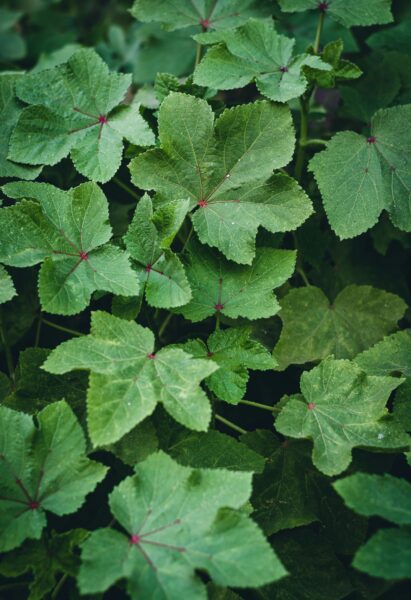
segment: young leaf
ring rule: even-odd
[[[332,139],[325,150],[315,155],[308,166],[314,174],[323,198],[324,206],[330,225],[341,239],[354,237],[366,231],[376,223],[382,211],[387,210],[394,225],[405,231],[411,231],[411,203],[410,198],[411,176],[410,160],[411,146],[411,131],[407,124],[411,121],[411,104],[378,111],[374,116],[371,123],[371,134],[366,137],[350,131],[337,133]]]
[[[170,93],[162,104],[159,113],[159,135],[162,148],[143,153],[131,161],[130,168],[133,183],[144,190],[153,189],[160,193],[156,203],[167,203],[171,199],[189,199],[193,225],[201,241],[222,251],[226,257],[239,263],[250,264],[255,256],[255,238],[260,225],[272,232],[285,231],[297,228],[312,213],[311,203],[297,183],[284,174],[277,175],[268,180],[274,169],[283,167],[291,160],[294,143],[294,135],[289,108],[262,101],[225,110],[215,123],[212,111],[206,101],[179,93]]]
[[[351,450],[358,446],[374,449],[400,449],[409,446],[408,437],[396,423],[386,418],[387,414],[386,404],[391,392],[396,389],[403,380],[389,377],[367,376],[358,366],[346,360],[338,360],[328,358],[312,370],[304,373],[301,378],[301,395],[292,396],[286,403],[275,422],[276,429],[282,434],[295,438],[309,438],[313,440],[313,463],[320,471],[330,476],[338,474],[345,470],[351,462]]]
[[[0,406],[0,547],[1,551],[7,551],[17,547],[27,538],[39,539],[46,524],[46,510],[60,516],[76,512],[83,503],[86,497],[105,476],[106,467],[87,458],[84,434],[69,406],[63,400],[49,405],[36,415],[39,427],[35,427],[32,418],[25,414]]]
[[[207,596],[205,586],[194,574],[195,569],[206,570],[215,584],[242,587],[258,586],[281,578],[286,572],[260,531],[250,518],[238,510],[249,498],[251,491],[251,474],[218,469],[196,470],[179,465],[161,451],[136,466],[136,474],[126,479],[114,489],[109,498],[112,514],[127,534],[107,528],[94,531],[83,545],[81,566],[78,580],[81,594],[103,592],[118,580],[127,579],[127,592],[134,599],[156,595],[173,600],[184,597],[204,600]]]
[[[87,369],[91,371],[88,394],[88,424],[90,437],[95,446],[114,443],[155,410],[157,404],[162,403],[169,414],[176,420],[191,429],[202,431],[207,430],[211,415],[210,403],[205,393],[199,386],[199,382],[219,367],[214,362],[194,358],[181,349],[165,348],[154,354],[154,336],[151,331],[134,322],[123,320],[103,312],[93,312],[92,316],[91,331],[89,335],[62,343],[51,352],[43,367],[48,372],[57,374],[66,373],[74,369]]]
[[[197,242],[191,242],[189,249],[189,253],[185,260],[187,276],[192,290],[192,300],[185,306],[174,310],[193,322],[200,321],[212,315],[221,314],[234,319],[240,316],[250,319],[266,318],[277,313],[280,307],[272,289],[283,284],[292,274],[294,270],[296,257],[295,251],[266,248],[257,248],[256,256],[251,266],[238,265],[228,261],[213,251],[208,249]]]
[[[18,80],[16,86],[18,98],[31,105],[23,110],[11,137],[9,159],[31,165],[45,164],[54,165],[70,153],[75,166],[80,173],[94,181],[105,182],[112,178],[121,164],[124,137],[133,144],[148,146],[154,143],[153,133],[140,115],[138,106],[121,104],[131,83],[131,75],[110,73],[107,66],[93,49],[81,49],[72,55],[66,63],[47,70],[26,75]]]
[[[96,184],[88,182],[66,191],[61,190],[49,184],[16,182],[8,184],[1,189],[12,198],[30,197],[39,202],[23,200],[10,207],[0,209],[0,261],[10,266],[25,267],[43,262],[39,274],[39,296],[44,311],[67,315],[75,314],[86,308],[94,291],[101,290],[125,296],[137,296],[139,289],[137,279],[130,266],[127,253],[108,243],[112,233],[108,218],[108,205],[106,197]]]
[[[387,375],[400,373],[407,377],[411,377],[411,330],[405,330],[386,337],[380,342],[356,357],[355,361],[363,370],[372,375]]]
[[[313,286],[293,289],[280,301],[281,309],[279,315],[283,323],[283,327],[280,338],[273,352],[281,370],[292,364],[301,364],[324,358],[332,354],[337,358],[352,358],[378,341],[385,335],[395,329],[397,323],[403,316],[407,307],[401,298],[393,294],[368,286],[349,285],[340,293],[331,305],[321,289]]]
[[[171,250],[164,248],[164,244],[153,221],[153,211],[150,197],[146,194],[138,203],[133,220],[124,239],[127,248],[132,258],[136,261],[134,269],[141,287],[144,291],[148,304],[160,308],[168,308],[180,306],[185,304],[191,299],[191,291],[185,273],[184,268],[180,260]],[[173,207],[175,213],[181,211],[184,216],[188,206],[188,201],[184,203],[176,203],[167,205],[168,213],[163,219],[162,226],[166,226],[165,219],[174,223],[176,219],[170,214]],[[172,241],[172,234],[166,245]],[[182,222],[177,225],[178,229]]]
[[[279,0],[280,8],[286,12],[299,12],[311,9],[316,9],[325,13],[346,27],[359,26],[367,26],[392,22],[393,18],[391,11],[391,0],[359,0],[328,0],[325,2],[319,2],[319,0]]]
[[[0,305],[12,299],[16,295],[16,291],[12,280],[10,276],[4,267],[0,264]]]
[[[162,23],[168,31],[198,25],[205,29],[218,29],[233,28],[243,24],[251,17],[263,17],[271,14],[272,8],[267,0],[216,0],[212,2],[193,2],[189,0],[179,0],[175,1],[165,0],[158,0],[154,3],[150,0],[135,0],[130,13],[140,21],[147,22],[152,21]]]
[[[184,350],[197,358],[210,358],[221,367],[205,380],[207,387],[220,399],[235,405],[244,397],[249,376],[248,370],[269,370],[275,367],[276,363],[266,348],[258,342],[250,339],[252,331],[249,327],[236,328],[217,331],[210,335],[206,343],[199,339],[193,339],[180,346]]]
[[[293,48],[295,41],[277,33],[271,20],[262,20],[252,19],[239,29],[222,32],[218,39],[225,42],[211,48],[196,69],[194,75],[194,82],[200,85],[226,90],[243,87],[254,80],[261,94],[274,101],[285,102],[302,95],[306,89],[308,84],[303,68],[309,66],[318,70],[331,71],[332,67],[318,56],[303,54],[293,57]]]
[[[316,85],[323,88],[334,88],[337,82],[355,79],[359,78],[362,74],[361,69],[353,63],[347,60],[341,59],[344,46],[342,39],[337,40],[326,44],[321,54],[321,59],[331,67],[328,71],[314,66],[312,69],[310,64],[306,70],[309,77],[310,81],[315,81]]]

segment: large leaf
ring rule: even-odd
[[[154,143],[153,133],[140,115],[138,106],[121,104],[131,83],[131,75],[110,73],[107,66],[92,49],[81,49],[72,55],[66,63],[44,71],[26,75],[18,80],[16,86],[18,98],[31,105],[22,111],[11,137],[9,159],[31,165],[45,164],[54,165],[70,153],[74,164],[79,172],[94,181],[105,182],[112,178],[120,165],[123,147],[123,137],[135,144],[146,146]]]
[[[357,356],[355,361],[363,370],[372,375],[387,375],[400,373],[411,378],[411,330],[405,330],[389,336],[368,350]]]
[[[135,475],[126,479],[113,490],[109,500],[112,514],[126,533],[106,528],[95,531],[83,545],[79,584],[81,592],[86,594],[103,592],[118,580],[128,579],[127,589],[132,599],[154,597],[161,599],[176,600],[182,598],[207,600],[206,586],[194,574],[195,569],[206,570],[216,584],[243,587],[259,586],[282,577],[286,572],[254,522],[238,509],[247,501],[251,493],[251,474],[229,471],[224,469],[196,470],[179,465],[162,452],[137,465]]]
[[[280,7],[286,12],[298,12],[310,9],[316,9],[325,13],[346,27],[357,26],[365,26],[388,23],[392,21],[393,17],[390,10],[392,0],[351,0],[329,0],[326,2],[320,2],[317,0],[279,0]]]
[[[387,210],[394,225],[405,231],[411,231],[411,168],[410,164],[411,146],[411,104],[378,111],[374,116],[371,123],[371,132],[368,137],[349,131],[337,133],[331,140],[325,150],[315,155],[310,164],[310,169],[314,174],[321,192],[326,213],[331,226],[341,239],[350,238],[363,233],[375,224],[383,210]]]
[[[293,57],[294,40],[277,33],[271,20],[259,20],[253,19],[241,28],[224,32],[219,37],[219,41],[225,42],[211,48],[196,69],[194,76],[194,82],[200,85],[207,86],[218,89],[231,89],[243,87],[254,80],[260,92],[265,96],[275,101],[286,102],[303,94],[307,87],[308,83],[303,70],[303,66],[309,66],[318,70],[331,71],[332,67],[318,56],[304,54]]]
[[[147,194],[138,203],[132,222],[124,239],[127,248],[135,262],[135,269],[140,285],[145,292],[147,302],[153,306],[161,308],[169,308],[184,305],[191,299],[191,291],[185,273],[184,268],[180,260],[169,248],[165,246],[153,221],[152,202]],[[182,205],[182,216],[184,216],[188,206],[188,201]],[[176,211],[181,210],[181,203],[173,205]],[[174,215],[168,215],[172,220]]]
[[[211,415],[210,403],[205,393],[199,386],[199,382],[219,367],[211,361],[197,359],[180,349],[167,347],[154,354],[154,336],[151,331],[134,322],[121,319],[104,312],[93,312],[92,317],[91,334],[64,342],[54,349],[44,364],[44,368],[51,373],[60,374],[76,369],[86,369],[91,371],[88,394],[88,423],[90,436],[95,446],[115,442],[153,412],[158,403],[162,403],[172,417],[187,427],[199,431],[207,430]]]
[[[279,341],[274,350],[274,355],[282,370],[291,364],[300,364],[324,358],[331,354],[338,358],[352,358],[375,343],[396,328],[398,322],[404,315],[407,306],[399,296],[371,287],[351,285],[346,287],[331,304],[321,289],[311,286],[291,290],[281,301],[281,310],[279,315],[283,323],[283,327]]]
[[[187,276],[192,290],[192,300],[185,306],[175,310],[191,321],[196,322],[219,313],[231,318],[244,317],[250,319],[266,318],[277,313],[280,308],[278,301],[273,293],[273,289],[283,284],[292,274],[294,270],[296,255],[295,251],[266,248],[257,249],[256,256],[251,266],[238,265],[228,261],[212,250],[193,242],[189,248],[189,253],[185,260]]]
[[[37,414],[38,429],[35,425],[31,416],[0,406],[0,530],[0,550],[5,551],[18,547],[26,538],[39,539],[46,524],[46,510],[60,516],[76,512],[83,503],[87,494],[91,492],[106,473],[106,467],[87,458],[84,434],[69,406],[63,400],[50,405]]]
[[[65,192],[49,184],[17,182],[5,185],[2,190],[12,198],[28,197],[39,201],[23,200],[10,207],[0,209],[0,261],[6,264],[17,267],[27,267],[43,262],[39,275],[39,294],[43,309],[48,312],[68,315],[80,312],[89,304],[92,293],[97,289],[125,296],[134,296],[138,294],[138,281],[130,266],[127,253],[108,243],[112,232],[108,219],[108,205],[106,197],[96,184],[88,182]]]
[[[131,10],[132,15],[139,20],[145,22],[159,22],[165,25],[166,29],[171,30],[198,25],[201,25],[203,29],[222,29],[236,27],[246,22],[249,17],[259,17],[271,15],[272,6],[265,0],[216,0],[212,2],[205,0],[196,1],[186,0],[158,0],[154,3],[150,0],[135,0]]]
[[[4,303],[12,299],[16,295],[16,291],[12,280],[10,276],[4,267],[0,264],[0,304]]]
[[[301,381],[301,395],[290,396],[275,422],[276,429],[282,434],[296,438],[311,438],[314,445],[312,458],[315,466],[326,475],[335,475],[345,470],[351,462],[351,452],[354,447],[367,447],[375,450],[384,449],[400,449],[409,446],[409,438],[396,423],[387,417],[386,404],[392,391],[396,389],[403,380],[390,377],[367,376],[358,366],[346,360],[336,360],[330,357],[310,371],[302,374]]]
[[[197,358],[210,358],[221,367],[204,381],[208,387],[220,399],[233,404],[237,403],[244,397],[249,376],[249,370],[269,370],[275,367],[276,363],[264,346],[250,337],[252,332],[251,328],[247,327],[233,328],[217,331],[210,335],[206,343],[199,339],[193,339],[188,341],[180,347]]]
[[[226,257],[239,263],[250,264],[255,254],[255,236],[260,225],[271,232],[288,231],[296,228],[308,217],[312,210],[310,201],[295,181],[282,173],[269,179],[274,169],[283,167],[291,160],[294,144],[294,135],[289,108],[263,101],[239,106],[224,111],[215,124],[212,110],[205,100],[179,93],[170,93],[162,103],[159,113],[159,135],[162,148],[145,152],[132,160],[130,166],[133,183],[144,190],[155,189],[159,194],[157,203],[166,203],[172,200],[189,199],[193,225],[201,241],[222,251]]]

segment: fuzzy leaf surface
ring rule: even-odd
[[[393,21],[393,17],[391,11],[391,6],[392,0],[361,0],[327,0],[325,13],[346,27],[359,26],[367,26],[379,24],[384,24]],[[299,12],[311,9],[318,9],[319,4],[318,0],[279,0],[280,8],[286,12]]]
[[[405,330],[386,337],[377,344],[356,357],[355,361],[363,370],[372,375],[387,375],[395,373],[400,373],[407,377],[411,377],[411,330]]]

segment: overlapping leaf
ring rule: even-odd
[[[106,182],[114,175],[120,165],[123,147],[123,138],[137,145],[146,146],[154,143],[154,135],[140,114],[138,105],[121,105],[131,83],[131,75],[110,73],[107,66],[92,49],[81,49],[72,55],[66,63],[53,68],[19,78],[16,85],[17,94],[20,99],[31,105],[22,111],[10,140],[9,159],[29,165],[49,164],[54,165],[70,153],[73,162],[78,171],[93,181]]]
[[[85,498],[103,478],[106,472],[106,467],[87,458],[84,434],[69,406],[63,400],[50,405],[37,414],[38,428],[34,425],[33,419],[25,414],[0,406],[0,549],[6,551],[17,547],[27,538],[39,539],[46,524],[46,510],[60,516],[75,512],[82,504]]]
[[[222,32],[218,40],[225,43],[212,47],[195,70],[194,82],[201,85],[223,90],[243,87],[254,80],[261,94],[275,101],[286,102],[303,94],[308,84],[303,67],[308,66],[318,70],[331,71],[332,67],[317,55],[303,54],[293,57],[293,48],[295,41],[277,33],[271,20],[261,20],[253,19],[239,29]]]
[[[224,111],[215,124],[212,110],[205,100],[179,93],[170,93],[162,104],[159,113],[159,135],[162,148],[145,152],[132,160],[130,166],[133,183],[145,190],[155,189],[159,194],[157,203],[166,203],[172,200],[189,199],[193,225],[201,241],[222,251],[226,257],[239,263],[250,264],[255,254],[255,238],[259,225],[272,232],[288,231],[296,228],[308,217],[312,209],[308,198],[294,180],[283,174],[271,176],[274,169],[282,167],[290,161],[294,145],[294,135],[289,108],[263,101],[239,106]]]
[[[79,312],[87,306],[94,291],[101,290],[125,296],[137,295],[139,290],[137,279],[130,266],[127,253],[108,243],[112,232],[108,219],[108,203],[101,189],[94,183],[85,183],[68,191],[63,191],[49,184],[16,182],[3,187],[4,193],[14,198],[32,198],[38,201],[23,200],[10,207],[0,209],[0,261],[7,265],[18,267],[27,267],[43,262],[39,274],[39,294],[43,309],[48,312],[67,315]]]
[[[371,123],[371,132],[368,137],[349,131],[337,133],[332,139],[325,150],[315,155],[310,164],[310,169],[314,174],[323,198],[324,206],[330,225],[341,239],[351,238],[364,232],[375,224],[383,210],[387,210],[394,225],[405,231],[411,231],[411,161],[411,104],[378,111],[374,116]]]
[[[358,446],[374,449],[400,449],[409,446],[409,438],[395,421],[387,418],[388,413],[386,406],[390,393],[398,387],[403,380],[397,378],[368,376],[358,366],[346,360],[336,360],[330,357],[310,371],[303,373],[300,381],[302,395],[290,396],[275,422],[276,429],[282,434],[296,438],[309,438],[313,440],[313,463],[320,471],[330,476],[340,473],[346,469],[351,461],[351,450]]]
[[[155,307],[166,308],[180,306],[187,303],[191,297],[191,292],[181,260],[169,248],[174,233],[163,232],[165,239],[161,237],[153,220],[152,202],[147,194],[138,203],[133,220],[124,239],[127,248],[131,256],[136,262],[134,267],[140,286],[144,291],[148,303]],[[174,223],[174,230],[178,230],[187,211],[188,205],[188,200],[184,203],[176,203],[168,205],[168,213],[160,223],[157,213],[157,222],[160,227],[170,223]]]
[[[131,598],[154,597],[176,600],[183,598],[206,600],[207,594],[204,584],[194,574],[195,569],[206,570],[215,584],[239,587],[258,586],[281,578],[286,572],[259,529],[250,518],[238,510],[248,499],[251,493],[251,474],[218,469],[202,470],[180,466],[164,453],[157,453],[135,467],[136,474],[126,479],[115,488],[109,498],[112,514],[126,533],[107,528],[94,531],[82,547],[82,564],[78,580],[81,592],[86,594],[102,592],[121,579],[127,579],[127,590]]]
[[[280,338],[274,350],[274,356],[279,361],[281,370],[292,364],[300,364],[321,359],[333,354],[337,358],[353,358],[362,351],[367,349],[393,330],[405,313],[406,305],[402,299],[395,295],[372,287],[351,285],[345,288],[331,304],[321,289],[312,286],[291,290],[281,301],[281,310],[279,315],[283,323],[283,327]]]
[[[411,330],[405,330],[386,337],[377,344],[356,357],[355,361],[363,370],[372,375],[387,375],[400,373],[407,377],[411,377]]]
[[[187,277],[192,290],[192,299],[188,304],[175,310],[191,321],[196,322],[219,313],[231,318],[244,317],[250,319],[266,318],[277,313],[280,306],[272,290],[283,284],[292,274],[294,270],[296,255],[295,251],[266,248],[257,249],[256,256],[251,266],[238,265],[228,261],[215,252],[193,241],[189,247],[189,252],[185,259]]]
[[[180,347],[197,358],[210,358],[221,367],[205,380],[207,387],[220,399],[233,404],[237,403],[244,397],[249,376],[248,370],[266,370],[273,369],[276,363],[263,345],[251,338],[251,328],[244,327],[237,329],[233,328],[217,331],[210,335],[205,343],[200,339],[189,340]]]
[[[0,264],[0,304],[1,304],[10,300],[16,295],[16,291],[12,279],[4,267]]]
[[[279,0],[280,7],[286,12],[298,12],[312,9],[316,9],[325,13],[346,27],[357,26],[365,26],[388,23],[392,21],[393,17],[391,11],[391,0],[350,0],[327,0],[325,3],[318,0]]]
[[[51,373],[60,374],[76,369],[86,369],[91,371],[88,393],[88,424],[90,436],[95,446],[115,442],[153,412],[158,403],[162,403],[169,414],[188,428],[201,431],[207,430],[211,415],[210,403],[205,393],[199,386],[200,381],[217,369],[217,365],[209,360],[194,359],[191,355],[180,349],[167,347],[154,354],[154,335],[149,329],[130,321],[123,320],[103,312],[93,312],[92,316],[91,333],[87,336],[67,341],[55,348],[44,364],[44,368]]]

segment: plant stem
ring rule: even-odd
[[[201,59],[201,56],[202,48],[201,44],[197,43],[196,48],[196,52],[195,63],[194,67],[196,67],[199,63]]]
[[[81,332],[77,331],[49,321],[48,319],[42,318],[42,323],[63,332],[76,336],[81,336],[86,335]]]
[[[37,348],[39,346],[41,330],[43,320],[42,318],[42,314],[41,312],[38,318],[38,321],[36,329],[35,340],[34,347],[36,347]]]
[[[297,153],[295,168],[295,177],[300,183],[302,177],[305,159],[305,146],[307,142],[308,130],[308,103],[309,101],[307,97],[303,96],[300,99],[300,117],[301,121],[300,126],[300,134]]]
[[[51,595],[51,599],[54,600],[58,595],[61,589],[66,581],[68,577],[68,575],[66,572],[60,579],[56,585]]]
[[[140,199],[139,195],[129,186],[116,177],[113,177],[112,180],[115,183],[122,189],[135,199],[138,200]]]
[[[241,400],[240,403],[249,406],[265,410],[272,412],[280,412],[278,411],[281,410],[274,406],[274,407],[269,406],[261,403],[250,401],[245,400]]]
[[[306,274],[305,273],[304,269],[300,266],[298,266],[297,265],[296,270],[299,274],[304,282],[304,283],[306,286],[310,286],[311,285]]]
[[[312,146],[320,145],[323,146],[327,146],[328,142],[326,140],[318,139],[308,139],[304,144],[304,148],[306,148]]]
[[[1,585],[0,586],[0,592],[29,586],[31,582],[32,581],[28,581],[24,582],[17,582]]]
[[[323,27],[325,15],[325,11],[321,9],[320,13],[317,27],[315,39],[313,47],[314,53],[317,54],[319,53],[320,43]]]
[[[217,311],[216,314],[216,319],[215,330],[219,330],[220,328],[220,311]]]
[[[14,367],[14,363],[12,353],[9,345],[7,339],[3,326],[3,323],[1,317],[1,312],[0,315],[0,338],[3,346],[6,359],[7,366],[11,380],[14,382],[15,378]]]
[[[170,312],[164,320],[161,325],[158,331],[158,335],[159,339],[161,339],[166,328],[174,315]]]
[[[222,415],[215,414],[215,419],[219,421],[238,433],[243,434],[247,433],[248,432],[244,429],[233,423],[227,419],[221,416]]]
[[[191,225],[191,227],[186,239],[183,245],[183,247],[181,252],[182,254],[185,250],[192,236],[194,230],[193,229],[193,225]]]

